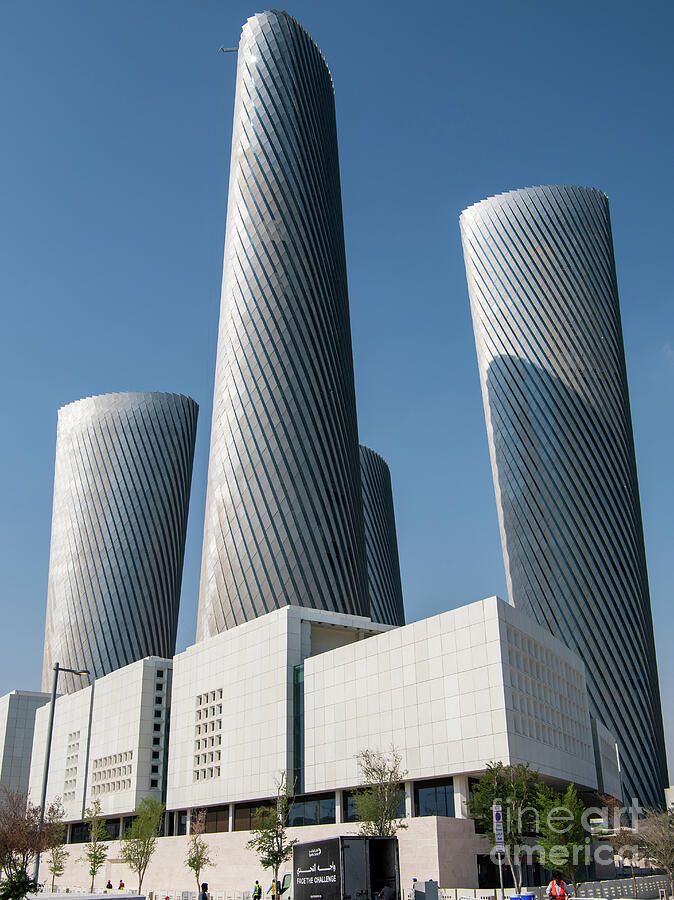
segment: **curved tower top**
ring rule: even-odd
[[[405,625],[405,620],[394,509],[390,470],[384,459],[368,447],[361,445],[359,449],[363,503],[367,568],[371,619],[376,622],[398,626]]]
[[[49,691],[54,662],[73,669],[87,668],[96,678],[147,656],[170,657],[174,655],[198,406],[193,400],[180,394],[152,393],[118,393],[86,398],[60,408],[58,416],[53,509],[42,687]],[[64,672],[60,686],[68,692],[82,687],[80,680]]]
[[[362,615],[368,614],[356,414],[333,86],[325,61],[310,37],[289,14],[268,11],[250,18],[244,25],[239,46],[222,289],[197,632],[197,641],[284,605],[293,604]]]
[[[601,191],[581,187],[553,186],[512,191],[475,204],[461,214],[461,229],[510,602],[525,608],[586,659],[591,711],[619,739],[625,794],[651,806],[660,805],[667,775],[659,689],[608,200]]]

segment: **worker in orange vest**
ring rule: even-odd
[[[553,900],[565,900],[568,896],[565,882],[563,880],[561,874],[557,873],[547,888],[546,893],[549,898],[553,898]]]

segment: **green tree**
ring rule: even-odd
[[[37,881],[28,875],[26,871],[12,872],[7,878],[0,883],[0,900],[23,900],[28,893],[37,893],[41,888]]]
[[[70,855],[64,844],[66,833],[66,828],[63,822],[65,811],[61,801],[58,797],[47,811],[46,822],[52,828],[54,840],[59,840],[49,850],[46,858],[48,870],[52,876],[51,886],[52,893],[54,891],[55,879],[64,874],[66,861]]]
[[[165,808],[164,804],[151,797],[145,797],[140,802],[135,812],[134,820],[121,839],[120,855],[127,864],[138,876],[138,893],[141,893],[143,879],[151,858],[156,850],[158,837]]]
[[[84,844],[84,858],[88,863],[89,867],[88,871],[91,878],[90,892],[94,891],[94,879],[104,864],[108,853],[108,846],[106,842],[108,835],[104,819],[101,814],[100,800],[95,800],[85,812],[85,820],[89,829],[89,841]]]
[[[537,833],[539,817],[536,805],[540,776],[526,764],[504,765],[501,761],[488,764],[485,772],[474,787],[469,803],[469,812],[493,846],[494,840],[492,813],[493,804],[498,803],[502,804],[505,845],[505,859],[512,874],[517,893],[521,894],[522,882],[522,866],[526,837]]]
[[[205,810],[200,810],[192,816],[191,829],[191,833],[185,865],[195,874],[198,891],[200,891],[201,880],[200,882],[201,871],[206,868],[214,865],[210,857],[210,848],[203,836],[205,829],[205,825],[206,815]]]
[[[360,823],[360,834],[367,836],[389,837],[408,826],[404,821],[404,790],[401,785],[408,772],[402,769],[402,755],[393,745],[388,752],[366,749],[359,752],[356,756],[363,788],[356,793],[354,799],[357,819]]]
[[[578,796],[574,783],[570,783],[563,795],[540,783],[537,793],[537,804],[540,818],[539,825],[538,843],[545,852],[545,864],[548,869],[558,871],[564,875],[565,879],[573,884],[574,893],[577,897],[577,882],[576,878],[588,840],[587,832],[583,823],[583,816],[586,806]]]
[[[276,798],[271,807],[261,807],[256,810],[257,827],[253,831],[253,836],[248,842],[247,846],[255,851],[263,868],[272,870],[273,874],[274,884],[278,886],[278,875],[281,865],[292,856],[292,848],[298,840],[288,840],[286,830],[289,809],[292,804],[293,798],[292,792],[287,784],[285,775],[281,775],[277,783]]]
[[[65,870],[66,862],[70,854],[63,844],[51,848],[48,852],[47,857],[47,867],[52,877],[51,882],[51,891],[54,892],[55,880],[63,875]]]

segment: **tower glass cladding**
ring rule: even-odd
[[[317,46],[297,22],[286,13],[268,12],[251,17],[244,25],[239,46],[222,289],[197,632],[197,641],[289,603],[367,616],[368,608],[356,414],[333,87],[329,70]]]
[[[601,191],[577,187],[537,187],[502,194],[471,206],[461,215],[461,230],[510,602],[525,609],[578,652],[585,661],[592,712],[619,740],[625,794],[649,805],[661,805],[667,774],[660,700],[608,200]]]
[[[149,655],[169,658],[174,656],[198,405],[186,396],[161,393],[119,393],[86,398],[59,409],[42,688],[50,691],[52,666],[57,662],[72,669],[86,668],[97,678]],[[82,679],[64,673],[59,681],[60,690],[73,691],[82,686]]]
[[[405,624],[405,620],[391,480],[389,468],[383,458],[366,446],[359,447],[364,518],[367,567],[371,619],[376,622],[398,626]]]

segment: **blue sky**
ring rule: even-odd
[[[321,46],[335,81],[360,436],[389,461],[392,471],[408,619],[420,618],[506,589],[458,226],[461,209],[495,192],[538,183],[575,183],[602,188],[610,197],[664,710],[674,770],[674,657],[671,653],[674,581],[672,566],[674,327],[672,276],[672,112],[674,4],[666,0],[646,4],[531,0],[418,3],[299,0],[288,7]],[[0,357],[3,421],[0,449],[0,692],[40,686],[57,408],[82,396],[118,390],[165,390],[190,393],[201,405],[180,621],[179,650],[194,639],[236,61],[217,47],[237,45],[242,21],[262,8],[240,2],[137,0],[36,0],[0,5],[0,291],[3,311]]]

